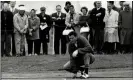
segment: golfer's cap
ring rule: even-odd
[[[19,5],[18,9],[20,10],[24,10],[25,12],[25,7],[22,3],[21,5]]]

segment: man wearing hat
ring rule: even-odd
[[[38,15],[39,19],[40,17],[40,28],[39,31],[40,39],[39,43],[40,41],[39,46],[41,49],[41,42],[43,46],[43,54],[47,55],[48,53],[48,44],[47,44],[49,41],[49,33],[50,27],[52,23],[51,17],[49,15],[45,14],[46,10],[46,8],[45,7],[41,7],[40,9],[41,13],[39,14]],[[39,55],[39,54],[38,53],[38,55]]]
[[[126,53],[130,52],[131,47],[132,49],[131,45],[131,41],[132,43],[131,39],[133,31],[132,20],[132,11],[130,7],[128,2],[124,2],[124,10],[120,12],[119,19],[120,33],[120,42],[122,46],[121,50],[123,54],[125,51]]]
[[[14,33],[15,40],[16,54],[17,56],[21,56],[24,55],[25,51],[25,35],[27,31],[28,25],[28,18],[26,14],[25,13],[25,9],[24,5],[19,5],[19,12],[15,14],[13,19],[14,23],[14,31],[15,35]]]

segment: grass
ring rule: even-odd
[[[67,54],[64,56],[58,56],[46,55],[36,56],[32,56],[16,57],[3,57],[1,61],[2,65],[2,72],[16,72],[14,73],[21,72],[39,72],[54,71],[58,71],[58,69],[61,69],[64,64],[69,60],[69,55]],[[102,69],[119,68],[131,68],[132,66],[132,54],[119,54],[117,55],[95,55],[96,60],[95,61],[91,66],[91,69]]]

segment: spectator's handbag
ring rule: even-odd
[[[86,26],[84,26],[80,29],[80,33],[89,32],[90,30],[89,26],[86,22]]]
[[[62,34],[64,35],[68,35],[70,32],[74,31],[74,29],[70,27],[66,27],[63,32]]]

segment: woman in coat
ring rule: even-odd
[[[34,44],[34,53],[35,55],[39,54],[39,44],[38,46],[39,42],[39,30],[40,20],[36,15],[36,10],[34,9],[32,9],[30,13],[29,21],[29,25],[27,38],[28,46],[28,50],[29,56],[31,56],[33,47],[33,42]]]
[[[70,10],[68,14],[67,13],[65,23],[67,27],[72,28],[73,28],[78,35],[80,35],[80,28],[78,22],[79,24],[79,19],[80,15],[79,14],[75,12],[75,9],[73,5],[70,5],[69,11]]]
[[[104,19],[105,24],[105,28],[104,33],[105,31],[104,38],[104,42],[108,43],[107,44],[106,48],[107,47],[109,48],[105,50],[107,50],[107,52],[111,53],[109,52],[114,52],[115,48],[115,43],[118,42],[119,42],[118,31],[118,18],[119,14],[116,10],[115,12],[112,8],[113,6],[114,5],[108,2],[107,7],[108,7],[108,11],[107,9]]]
[[[79,24],[81,28],[84,27],[88,27],[90,30],[89,24],[90,26],[91,21],[90,16],[88,13],[88,8],[84,7],[82,7],[81,10],[82,14],[83,13],[80,17],[79,20]],[[81,33],[86,39],[90,39],[88,38],[89,34],[89,30],[88,32],[83,32]]]

